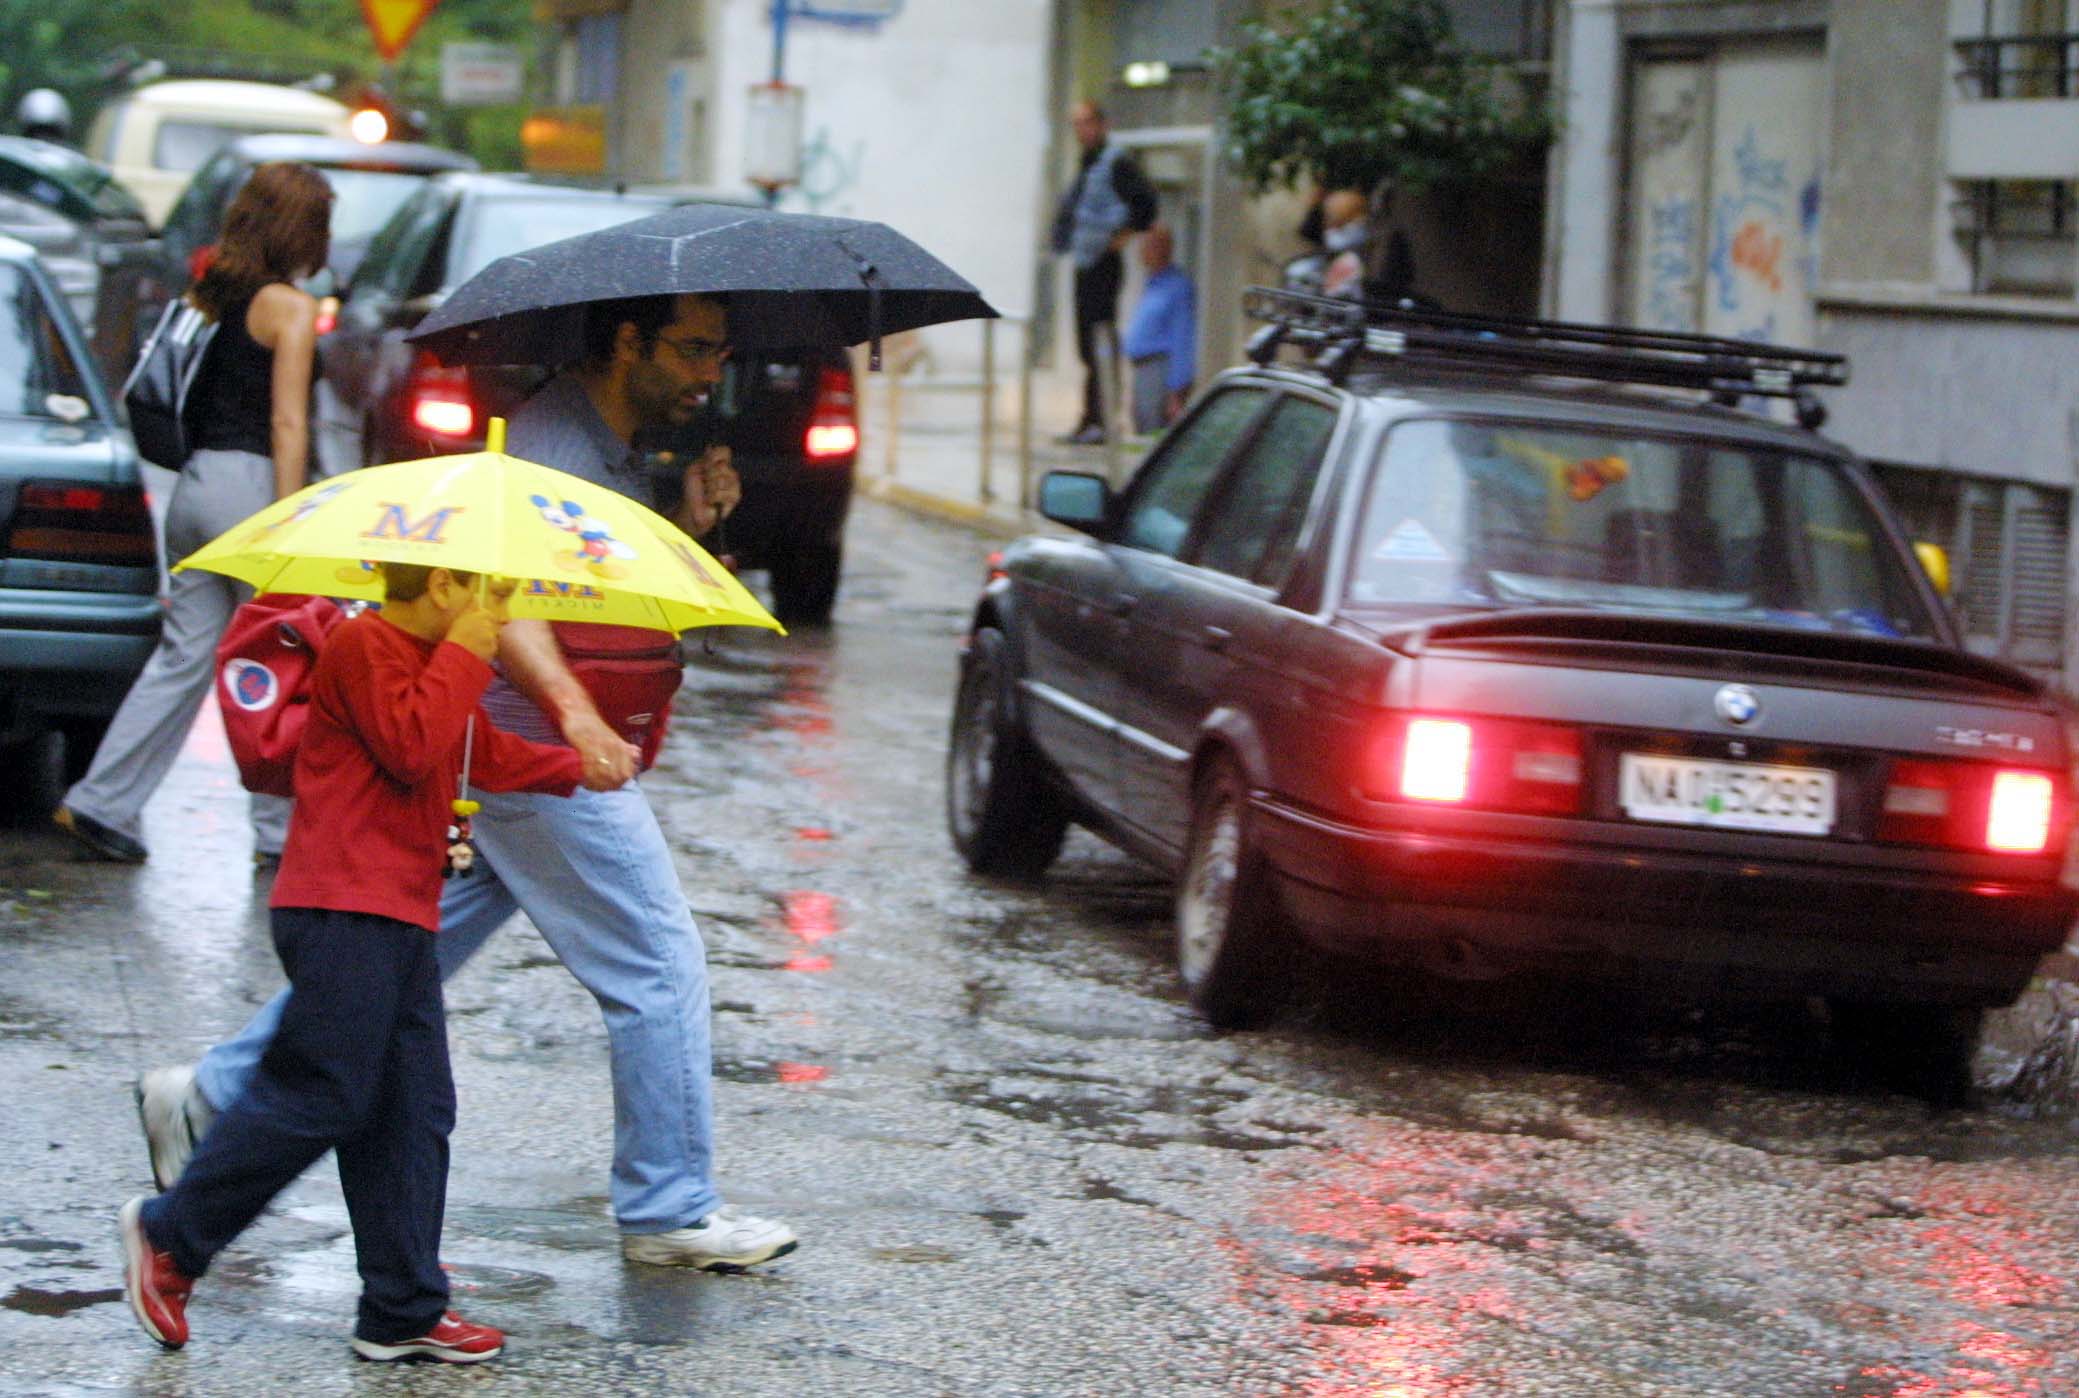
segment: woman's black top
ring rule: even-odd
[[[274,353],[253,339],[246,322],[253,297],[244,297],[227,306],[191,390],[186,419],[194,449],[241,450],[271,457],[271,390]]]

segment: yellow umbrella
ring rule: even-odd
[[[380,562],[417,563],[518,579],[509,612],[516,618],[609,623],[675,632],[714,624],[784,629],[726,569],[670,521],[610,488],[504,453],[504,420],[492,418],[485,451],[368,468],[308,486],[242,521],[175,566],[225,573],[264,591],[380,601]]]

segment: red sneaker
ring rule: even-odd
[[[465,1321],[450,1310],[427,1334],[417,1338],[390,1343],[379,1343],[356,1336],[351,1339],[351,1347],[363,1359],[382,1361],[406,1360],[423,1357],[450,1363],[475,1363],[491,1359],[501,1353],[505,1340],[505,1334],[496,1328]]]
[[[154,1247],[144,1233],[139,1214],[144,1201],[141,1196],[128,1201],[119,1211],[119,1235],[124,1255],[125,1294],[131,1310],[145,1332],[171,1350],[185,1345],[190,1333],[184,1313],[194,1280],[179,1272],[169,1254]]]

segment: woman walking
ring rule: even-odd
[[[316,301],[292,283],[317,271],[327,262],[332,191],[322,175],[306,164],[281,162],[259,165],[228,210],[216,257],[187,296],[219,326],[189,395],[188,424],[194,449],[170,499],[164,530],[168,555],[181,559],[235,523],[305,485],[309,458],[308,408],[315,351]],[[234,610],[251,591],[221,575],[191,570],[172,576],[162,639],[113,719],[84,778],[72,787],[53,816],[57,824],[104,859],[135,863],[148,857],[141,836],[141,811],[176,757],[213,678],[215,647]],[[282,797],[251,795],[255,860],[272,861],[282,849],[290,804]]]

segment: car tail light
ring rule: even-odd
[[[1995,773],[1985,834],[1986,847],[1997,852],[2038,853],[2048,847],[2055,810],[2055,786],[2050,776],[2040,772],[2002,770]]]
[[[319,300],[314,326],[315,335],[321,337],[329,334],[337,327],[340,302],[337,297],[327,296]]]
[[[1468,791],[1472,753],[1472,729],[1465,723],[1431,719],[1414,719],[1407,724],[1400,762],[1399,793],[1405,799],[1456,803],[1465,799]]]
[[[1879,840],[1895,843],[1938,845],[2006,853],[2040,853],[2051,847],[2066,806],[2061,782],[2054,774],[2039,770],[1999,768],[1980,762],[1899,759],[1892,764],[1877,832]]]
[[[1568,726],[1501,719],[1417,717],[1396,718],[1387,725],[1376,747],[1365,784],[1368,794],[1384,799],[1463,805],[1468,807],[1541,814],[1575,814],[1580,810],[1583,776],[1581,731]]]
[[[22,484],[7,537],[7,551],[11,556],[126,566],[151,566],[155,560],[155,538],[145,494],[141,488],[33,481]]]
[[[475,434],[477,416],[470,394],[469,374],[467,368],[439,366],[429,355],[422,353],[413,371],[408,388],[409,415],[414,427],[435,437],[466,438]]]
[[[805,454],[813,460],[828,461],[853,455],[858,449],[860,436],[856,422],[856,407],[853,380],[848,366],[826,365],[819,372],[816,394],[804,443]]]

